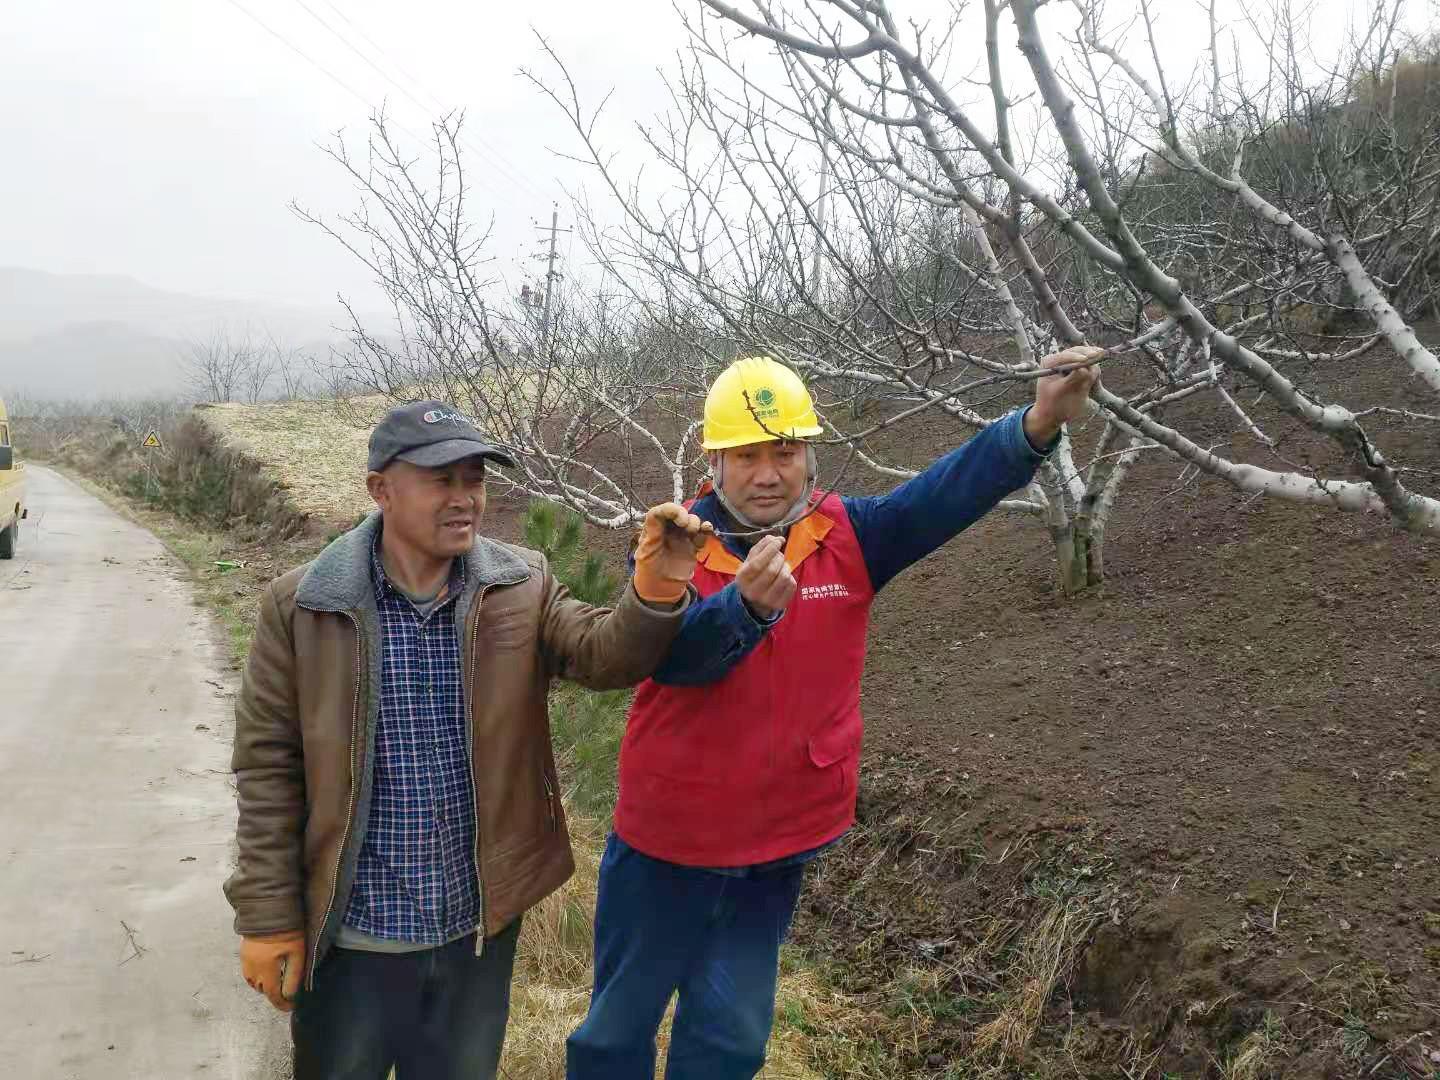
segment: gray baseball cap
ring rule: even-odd
[[[391,409],[372,432],[369,441],[368,470],[379,472],[396,459],[423,467],[444,467],[469,457],[479,457],[507,467],[514,467],[515,463],[511,456],[485,439],[470,418],[444,402],[429,400],[414,402]]]

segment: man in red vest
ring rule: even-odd
[[[712,476],[690,508],[720,534],[709,539],[691,580],[702,600],[691,605],[665,662],[636,692],[621,750],[618,806],[600,869],[595,929],[595,985],[587,1018],[568,1041],[568,1080],[647,1080],[654,1077],[657,1029],[672,995],[678,993],[666,1080],[749,1080],[762,1068],[773,1017],[779,951],[796,907],[806,865],[854,824],[862,730],[860,691],[870,604],[883,585],[984,515],[1006,495],[1027,485],[1067,422],[1081,415],[1100,371],[1093,365],[1036,380],[1035,403],[1007,415],[887,495],[862,498],[816,495],[816,456],[806,440],[823,434],[809,394],[796,373],[770,358],[738,360],[717,378],[706,399],[703,442]],[[1101,350],[1082,346],[1044,359],[1045,368],[1096,360]]]

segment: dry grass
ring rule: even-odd
[[[517,956],[516,976],[512,992],[512,1010],[501,1075],[519,1080],[563,1078],[565,1069],[565,1040],[585,1016],[593,973],[590,961],[596,883],[604,833],[599,823],[566,807],[575,853],[576,873],[566,885],[526,915]]]
[[[977,1031],[974,1044],[978,1053],[1013,1061],[1021,1058],[1038,1029],[1047,1003],[1059,982],[1072,968],[1079,951],[1095,924],[1096,916],[1084,897],[1072,897],[1053,902],[1045,911],[1034,928],[1021,939],[1012,973],[1015,989],[1004,1001],[997,1016]]]
[[[365,489],[365,464],[369,431],[389,404],[377,396],[346,401],[302,401],[250,406],[230,404],[199,407],[195,415],[227,442],[269,471],[292,500],[312,517],[329,525],[349,525],[373,506]]]
[[[1242,1041],[1234,1054],[1222,1067],[1223,1080],[1263,1080],[1274,1075],[1277,1066],[1284,1056],[1284,1027],[1275,1015],[1268,1012],[1261,1027],[1251,1033]]]

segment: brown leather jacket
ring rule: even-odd
[[[371,551],[380,526],[378,513],[328,546],[314,561],[274,581],[264,594],[237,704],[233,762],[239,798],[238,867],[225,885],[239,935],[256,935],[305,928],[307,941],[307,980],[332,942],[345,906],[368,816],[381,663],[380,629],[371,574]],[[466,587],[455,611],[462,630],[462,666],[476,795],[477,855],[486,934],[493,935],[565,882],[574,868],[551,747],[546,694],[552,677],[566,677],[596,690],[628,687],[646,678],[665,656],[689,599],[672,613],[650,609],[628,587],[614,609],[591,607],[570,597],[540,554],[479,537],[466,561]]]

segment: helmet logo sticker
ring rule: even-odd
[[[779,409],[775,407],[776,395],[771,387],[762,387],[755,392],[755,403],[757,407],[753,410],[757,420],[763,421],[767,418],[772,418],[779,415]]]

